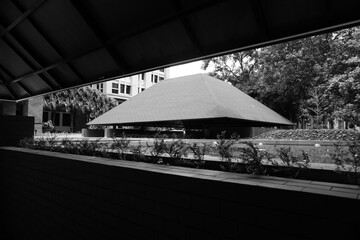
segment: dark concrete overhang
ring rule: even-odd
[[[354,0],[291,0],[241,0],[184,0],[168,1],[122,0],[1,0],[0,8],[0,100],[16,101],[48,93],[139,73],[252,48],[326,32],[360,24],[360,1]]]

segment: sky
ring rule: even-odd
[[[200,73],[205,73],[209,71],[210,70],[205,71],[201,69],[202,60],[198,61],[195,61],[190,63],[174,66],[175,67],[170,67],[169,72],[169,78],[174,78],[189,75]]]

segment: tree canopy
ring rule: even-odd
[[[256,49],[239,52],[210,59],[203,61],[202,69],[207,69],[211,64],[214,68],[210,75],[230,83],[284,116],[295,122],[303,122],[312,118],[316,126],[321,128],[326,121],[337,119],[341,119],[351,124],[360,124],[360,60],[359,56],[360,50],[360,27],[355,27],[333,32],[309,37]]]
[[[73,128],[74,119],[73,119],[75,111],[80,111],[87,116],[87,120],[90,121],[101,115],[119,104],[117,101],[107,96],[99,90],[92,88],[88,86],[84,86],[86,87],[75,88],[63,91],[52,93],[44,96],[44,103],[45,107],[51,111],[55,111],[64,110],[72,113],[72,119],[71,124]]]

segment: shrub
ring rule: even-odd
[[[146,161],[146,155],[145,157],[146,150],[147,149],[143,147],[140,141],[139,141],[138,145],[132,146],[130,147],[130,151],[132,154],[132,159],[135,161]]]
[[[54,132],[54,126],[51,120],[46,121],[48,122],[43,122],[42,125],[42,131],[45,132]]]
[[[202,162],[207,151],[208,147],[208,145],[204,143],[205,144],[199,144],[195,142],[195,143],[190,144],[188,145],[188,149],[193,153],[194,159],[199,161]]]
[[[121,159],[125,160],[125,151],[126,153],[129,149],[129,146],[131,142],[131,140],[127,137],[126,136],[124,132],[123,132],[120,138],[116,138],[114,134],[112,137],[113,144],[112,142],[111,146],[111,149],[116,151],[118,154],[119,159]]]
[[[104,143],[102,143],[101,144],[100,139],[98,139],[94,141],[84,140],[79,141],[78,143],[74,145],[76,150],[77,150],[76,154],[87,155],[98,156],[102,154],[99,154],[99,150],[101,150]]]
[[[335,143],[334,146],[334,151],[331,155],[331,157],[336,165],[336,167],[335,171],[341,174],[343,173],[347,174],[348,178],[349,181],[360,186],[360,137],[355,141],[349,142],[346,144],[347,148],[342,147],[341,148],[340,143]]]
[[[32,149],[35,143],[35,142],[34,138],[30,138],[26,137],[26,138],[20,140],[19,142],[19,146],[24,148],[28,148]]]
[[[272,155],[271,157],[270,153],[265,150],[259,149],[258,146],[249,141],[245,141],[241,143],[245,145],[245,147],[239,147],[238,149],[240,153],[239,159],[240,158],[242,162],[247,164],[246,170],[248,173],[260,175],[264,175],[266,172],[262,162],[265,157],[268,161],[271,161]]]
[[[281,129],[277,129],[279,130],[274,130],[261,134],[257,136],[253,137],[253,139],[271,139],[294,140],[327,140],[348,141],[353,141],[360,137],[360,132],[353,129],[291,129],[287,130]]]
[[[215,141],[215,146],[220,158],[220,160],[224,161],[231,162],[234,156],[233,155],[233,149],[234,145],[238,142],[240,136],[233,134],[230,136],[230,139],[226,139],[226,131],[222,131],[220,135],[219,133],[217,136],[218,141],[216,143]]]
[[[160,158],[159,157],[165,153],[167,152],[167,145],[165,141],[165,140],[167,137],[167,135],[165,134],[161,135],[161,132],[157,132],[154,136],[153,144],[151,145],[147,144],[148,149],[150,149],[150,153],[154,158],[157,163],[162,163],[162,159]],[[157,159],[159,160],[156,160]]]
[[[274,170],[276,174],[282,173],[282,175],[290,176],[296,178],[298,177],[301,168],[308,168],[309,166],[310,161],[309,159],[309,155],[306,151],[302,150],[301,155],[302,156],[299,156],[295,155],[295,154],[290,147],[275,147],[276,155],[280,158],[282,165],[286,167],[279,168]],[[270,162],[275,166],[279,166],[279,163],[275,160]]]
[[[169,154],[169,155],[172,159],[177,160],[181,159],[183,156],[187,156],[188,144],[182,140],[180,139],[172,139],[171,141],[167,141],[166,144],[165,152]]]

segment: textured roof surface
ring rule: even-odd
[[[292,125],[293,123],[238,89],[227,83],[205,74],[196,74],[183,77],[175,78],[162,81],[137,95],[88,123],[88,125],[110,124],[127,124],[172,121],[180,120],[184,121],[200,119],[213,119],[226,118],[276,124],[277,125]]]

